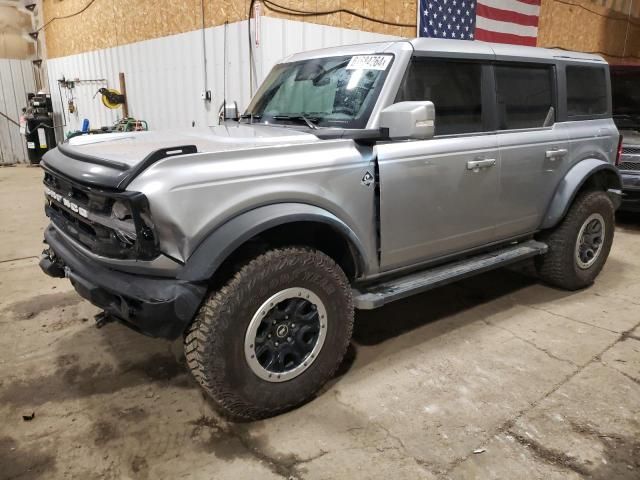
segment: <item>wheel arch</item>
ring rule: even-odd
[[[193,281],[210,281],[216,273],[251,256],[255,256],[269,248],[275,248],[295,244],[308,246],[319,249],[331,257],[341,266],[348,278],[353,279],[367,270],[365,249],[355,233],[346,223],[330,212],[317,206],[294,203],[283,203],[263,206],[241,214],[231,219],[215,230],[199,245],[180,271],[178,278]]]
[[[622,184],[620,176],[616,168],[610,163],[600,159],[590,158],[582,161],[573,166],[567,173],[558,186],[543,219],[541,229],[551,228],[558,224],[565,216],[578,193],[587,189],[602,190],[608,193],[616,208],[620,205]]]

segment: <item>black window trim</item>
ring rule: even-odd
[[[435,135],[431,138],[462,138],[472,136],[488,135],[509,132],[545,131],[553,129],[555,124],[565,121],[566,111],[566,104],[561,112],[560,107],[560,76],[557,61],[553,60],[537,59],[533,61],[519,61],[495,59],[487,56],[467,57],[462,56],[458,57],[419,55],[414,54],[408,64],[394,98],[394,103],[398,102],[398,96],[407,79],[411,65],[416,61],[435,61],[453,63],[475,63],[481,65],[481,87],[482,119],[483,131],[441,135]],[[518,129],[498,130],[498,115],[495,70],[495,65],[508,65],[513,66],[550,68],[552,72],[552,99],[554,110],[554,123],[546,127],[533,127]],[[582,62],[575,63],[583,66]],[[564,77],[564,68],[561,75]]]

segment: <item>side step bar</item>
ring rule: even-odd
[[[482,254],[459,261],[401,277],[359,289],[353,289],[353,299],[355,308],[366,310],[378,308],[390,302],[432,289],[470,276],[508,265],[529,258],[546,253],[549,247],[544,243],[531,240],[487,253]]]

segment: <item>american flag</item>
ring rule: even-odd
[[[419,36],[430,37],[469,40],[474,40],[532,46],[536,45],[540,7],[540,0],[419,0]]]

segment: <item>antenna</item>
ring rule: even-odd
[[[224,61],[223,70],[223,112],[226,117],[226,101],[227,71],[227,42],[228,24],[228,20],[225,20],[224,29],[224,44],[223,63]]]

